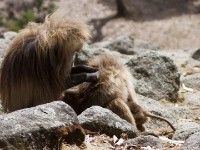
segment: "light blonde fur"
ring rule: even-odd
[[[66,91],[65,94],[64,101],[72,106],[78,114],[79,114],[86,109],[92,106],[96,105],[101,106],[107,108],[111,110],[122,118],[126,120],[134,126],[136,126],[139,131],[145,131],[145,127],[142,125],[147,121],[147,117],[156,118],[163,121],[166,121],[172,128],[175,132],[175,129],[170,122],[163,118],[149,113],[144,110],[140,105],[138,105],[135,91],[133,82],[134,80],[132,76],[128,67],[121,63],[116,59],[111,56],[107,55],[102,55],[98,57],[100,58],[96,58],[89,61],[89,66],[96,67],[99,69],[99,78],[97,82],[91,83],[86,82],[78,86],[78,91]]]

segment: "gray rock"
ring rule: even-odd
[[[80,52],[76,54],[75,59],[74,61],[75,65],[80,65],[87,64],[87,61],[94,55],[94,51],[88,46],[90,45],[84,44],[82,51],[80,51]]]
[[[17,34],[16,32],[9,31],[4,33],[3,32],[4,38],[0,38],[0,64],[1,64],[6,54],[6,51],[11,41]]]
[[[200,92],[190,92],[192,93],[186,92],[188,93],[183,93],[184,97],[184,102],[185,104],[189,104],[196,105],[198,108],[200,105]]]
[[[92,47],[86,44],[85,44],[82,51],[81,52],[76,54],[75,61],[75,65],[80,65],[87,64],[87,63],[89,59],[103,54],[110,55],[111,55],[120,61],[122,61],[124,63],[128,62],[128,61],[133,57],[129,55],[125,55],[118,53],[120,52],[112,51],[108,50],[110,49],[99,47]]]
[[[142,51],[146,50],[144,51],[149,50],[160,50],[160,47],[156,45],[149,42],[137,39],[134,39],[134,47],[137,52],[141,52],[139,51],[144,50]],[[138,49],[140,50],[137,50]]]
[[[130,18],[134,20],[143,21],[145,20],[162,19],[172,16],[177,15],[181,15],[185,12],[191,12],[190,8],[192,8],[192,2],[189,0],[167,0],[150,0],[152,1],[146,0],[122,0],[124,8],[125,8],[125,15]],[[179,11],[174,11],[177,10]]]
[[[132,138],[136,137],[136,131],[138,130],[125,120],[121,119],[120,117],[113,113],[109,110],[98,106],[93,106],[87,109],[78,116],[79,121],[82,127],[89,130],[99,132],[100,130],[100,133],[104,133],[111,136],[115,135],[119,137],[124,133],[128,135],[128,137],[132,137]]]
[[[197,49],[197,51],[196,49],[192,55],[192,58],[196,60],[200,61],[200,49]]]
[[[191,110],[190,110],[186,107],[182,106],[178,106],[174,104],[169,103],[161,103],[155,100],[145,97],[141,95],[138,95],[138,100],[137,100],[140,105],[147,111],[151,113],[165,118],[169,120],[175,127],[175,129],[179,120],[180,119],[184,119],[191,118],[193,114]],[[148,130],[152,130],[154,131],[157,129],[161,128],[165,128],[165,127],[169,128],[169,126],[166,122],[157,120],[158,119],[152,119],[146,123],[145,126],[146,126]]]
[[[9,45],[10,41],[11,40],[5,39],[1,39],[0,37],[0,66],[6,54],[6,51]]]
[[[200,73],[196,73],[196,74],[189,75],[182,78],[182,82],[184,83],[186,87],[193,88],[197,90],[200,90]]]
[[[108,39],[105,41],[99,42],[92,45],[90,46],[93,47],[106,48],[112,51],[116,51],[121,53],[124,54],[128,55],[132,55],[148,50],[158,50],[159,48],[159,47],[149,43],[149,42],[144,41],[131,38],[131,37],[125,35],[121,35],[113,38]]]
[[[1,39],[0,37],[0,51],[1,53],[7,49],[10,42],[10,41],[6,39]]]
[[[139,145],[141,147],[145,147],[150,146],[152,148],[162,148],[162,144],[160,139],[153,136],[147,135],[149,136],[139,136],[133,139],[130,139],[125,142],[127,145],[137,145],[137,146]]]
[[[1,27],[0,29],[0,38],[4,38],[3,32],[1,31]]]
[[[189,71],[190,73],[193,69],[194,72],[198,72],[198,69],[200,72],[200,68],[197,67],[200,66],[200,61],[196,60],[191,57],[192,53],[195,53],[193,52],[197,50],[194,48],[192,49],[183,49],[167,50],[163,50],[159,51],[160,53],[169,57],[172,59],[181,72],[181,73],[185,73],[184,74],[188,72]]]
[[[182,144],[181,150],[199,150],[200,148],[200,132],[198,132],[193,134],[187,139],[186,140],[183,145]]]
[[[5,39],[11,40],[15,38],[17,35],[17,33],[12,31],[7,31],[9,32],[6,32],[3,34]]]
[[[11,113],[0,116],[0,149],[42,149],[46,146],[52,148],[59,145],[59,140],[63,140],[65,139],[69,142],[75,142],[79,143],[84,141],[84,136],[83,131],[79,124],[77,117],[75,113],[71,107],[65,103],[61,101],[56,101],[54,102],[26,109],[19,110]]]
[[[200,124],[198,124],[194,122],[183,122],[179,123],[179,124],[176,131],[173,136],[173,139],[176,140],[185,140],[191,135],[195,133],[200,132]]]
[[[157,52],[148,52],[140,55],[136,58],[131,59],[127,64],[130,68],[132,72],[133,75],[137,80],[136,92],[147,97],[152,98],[156,100],[167,99],[172,101],[176,101],[176,97],[177,98],[180,85],[180,75],[178,71],[176,66],[171,59]]]
[[[3,109],[3,107],[1,103],[1,98],[0,100],[0,115],[3,114],[4,114]]]

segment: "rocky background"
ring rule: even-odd
[[[69,11],[69,15],[80,18],[91,23],[90,25],[93,37],[97,37],[91,44],[85,45],[82,52],[75,57],[75,64],[85,64],[89,58],[96,56],[102,53],[112,54],[117,59],[122,62],[130,68],[133,75],[137,81],[135,89],[138,95],[138,101],[142,107],[156,115],[162,116],[170,120],[176,128],[176,132],[172,134],[161,133],[162,129],[170,129],[166,123],[151,119],[146,124],[147,131],[152,131],[159,134],[159,137],[138,135],[138,131],[127,122],[108,110],[97,106],[91,107],[78,116],[74,112],[69,106],[64,103],[59,101],[43,105],[28,109],[21,110],[8,114],[4,114],[1,110],[0,123],[0,148],[14,149],[47,149],[55,147],[58,149],[79,149],[83,148],[88,149],[171,149],[196,150],[200,149],[200,50],[199,46],[200,40],[198,23],[199,25],[200,20],[194,18],[199,16],[198,1],[180,0],[159,1],[153,0],[141,0],[123,1],[128,12],[127,16],[111,19],[102,26],[100,32],[100,38],[97,34],[99,19],[108,17],[116,13],[116,6],[114,0],[109,1],[91,0],[77,1],[70,0],[66,1],[62,0],[56,3],[57,6],[61,5],[66,7],[66,11]],[[2,33],[2,38],[0,38],[0,61],[1,63],[6,53],[6,49],[11,41],[17,34],[16,32],[7,31]],[[98,20],[92,22],[94,18]]]
[[[147,110],[157,115],[163,116],[171,121],[175,126],[177,130],[174,134],[162,136],[158,138],[151,136],[142,136],[136,137],[137,130],[124,120],[123,120],[109,110],[95,106],[85,110],[82,114],[77,117],[70,107],[60,102],[14,112],[0,117],[1,131],[1,137],[0,142],[7,146],[17,146],[17,148],[23,148],[29,145],[25,141],[29,140],[34,143],[29,147],[34,147],[39,148],[52,145],[60,134],[60,130],[66,126],[71,126],[70,121],[75,125],[80,124],[85,129],[92,131],[99,132],[99,137],[90,135],[86,135],[86,147],[93,149],[102,148],[108,149],[113,148],[124,148],[131,147],[135,148],[142,147],[148,147],[160,149],[168,148],[173,149],[178,148],[187,149],[199,148],[200,130],[200,79],[199,69],[200,63],[198,59],[200,58],[199,49],[178,50],[174,51],[164,50],[154,46],[150,43],[139,40],[133,39],[127,36],[117,36],[105,41],[100,42],[89,45],[85,45],[82,52],[76,56],[76,64],[81,64],[86,63],[89,58],[104,53],[111,54],[119,60],[123,62],[130,67],[132,73],[137,80],[136,91],[138,94],[138,102]],[[6,49],[11,39],[18,33],[12,32],[5,32],[4,37],[1,41],[1,62],[5,54]],[[169,128],[166,123],[151,119],[146,125],[147,129],[158,133],[161,128]],[[116,144],[119,139],[116,140],[105,137],[102,134],[111,136],[122,137],[123,142]],[[80,131],[75,130],[71,136],[77,136],[78,131],[84,138],[84,133]],[[67,112],[59,105],[63,105]],[[71,118],[76,118],[74,122]],[[64,145],[63,147],[72,147]],[[95,138],[100,139],[96,141]],[[42,112],[40,109],[44,109]]]

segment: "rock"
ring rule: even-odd
[[[6,54],[6,49],[7,49],[10,42],[10,40],[6,39],[1,39],[0,37],[0,66]]]
[[[10,41],[6,39],[1,39],[0,37],[0,51],[1,53],[7,49],[10,42]]]
[[[138,130],[125,120],[121,119],[120,117],[113,113],[109,110],[98,106],[93,106],[87,109],[78,116],[79,121],[81,125],[84,129],[86,129],[97,132],[104,133],[110,136],[117,135],[115,136],[119,137],[124,133],[128,135],[128,137],[132,137],[132,138],[136,137],[136,131]]]
[[[160,139],[150,135],[146,136],[139,136],[133,139],[130,139],[125,142],[126,144],[130,145],[134,145],[138,146],[139,145],[141,147],[145,147],[150,146],[152,148],[162,148],[162,144]]]
[[[180,85],[180,75],[178,71],[176,66],[170,58],[160,54],[161,53],[155,52],[148,52],[140,55],[136,58],[131,59],[127,64],[130,68],[132,72],[133,75],[137,80],[136,92],[147,97],[157,100],[166,99],[173,101],[176,101],[177,98]]]
[[[4,114],[3,109],[3,107],[1,103],[1,98],[0,100],[0,115],[3,114]]]
[[[192,53],[195,53],[193,52],[197,50],[193,48],[189,48],[191,49],[183,49],[167,50],[163,50],[159,51],[160,53],[169,57],[173,60],[176,65],[181,73],[183,74],[187,74],[190,73],[188,74],[195,72],[200,72],[200,67],[197,66],[200,66],[200,61],[196,60],[191,57]]]
[[[186,87],[192,88],[198,90],[200,90],[200,73],[196,73],[196,74],[189,75],[184,77],[181,79],[183,83],[184,83]]]
[[[80,143],[84,141],[85,136],[82,129],[79,124],[77,117],[75,113],[71,107],[65,103],[61,101],[57,101],[50,103],[46,104],[35,107],[19,110],[11,113],[0,116],[0,149],[42,149],[47,146],[52,149],[59,145],[59,141],[65,140],[70,143]]]
[[[75,60],[75,65],[80,65],[87,64],[87,63],[89,59],[100,55],[103,54],[111,55],[120,61],[122,61],[124,63],[128,62],[132,56],[120,54],[119,52],[111,51],[108,49],[107,48],[95,47],[92,48],[92,47],[86,44],[85,44],[82,51],[76,55]]]
[[[187,139],[186,140],[183,145],[182,144],[181,150],[199,150],[200,148],[200,132],[198,132],[193,134]]]
[[[8,47],[11,41],[17,34],[16,32],[9,31],[4,33],[3,34],[4,38],[0,38],[0,64],[1,64],[6,54],[6,50]]]
[[[11,40],[15,38],[17,35],[17,33],[12,31],[7,31],[9,32],[6,32],[3,34],[5,39]]]
[[[87,61],[94,55],[94,51],[88,46],[90,45],[84,44],[83,49],[82,47],[82,51],[80,51],[80,52],[76,54],[75,59],[74,61],[75,65],[87,64]]]
[[[102,54],[113,55],[111,56],[115,57],[126,64],[130,59],[134,57],[133,54],[137,54],[142,52],[154,50],[158,50],[159,49],[158,47],[153,45],[148,42],[140,40],[134,39],[128,36],[122,35],[123,36],[119,36],[112,38],[108,39],[108,40],[92,44],[93,45],[89,45],[85,44],[83,47],[82,51],[76,55],[75,60],[75,65],[77,65],[86,64],[89,59]]]
[[[198,108],[200,105],[200,92],[195,92],[191,93],[187,92],[188,93],[183,93],[184,97],[184,103],[189,104],[196,105]]]
[[[0,38],[4,38],[3,32],[1,31],[1,27],[0,29]]]
[[[188,12],[193,11],[188,8],[192,7],[192,2],[188,0],[165,0],[150,0],[152,1],[146,0],[122,0],[124,8],[125,8],[126,16],[132,19],[139,21],[149,20],[158,19],[163,19],[172,16],[177,15],[181,15],[185,12]],[[179,11],[174,11],[177,10]]]
[[[173,138],[175,140],[185,140],[191,135],[195,133],[200,132],[200,124],[193,122],[183,122],[179,123],[179,124],[176,131],[175,132]]]
[[[0,51],[2,54],[2,51],[5,51],[8,47],[11,41],[17,34],[16,32],[9,31],[4,33],[3,32],[4,38],[0,38]]]
[[[159,48],[159,47],[149,43],[149,42],[144,41],[131,38],[131,37],[124,35],[120,35],[122,36],[117,36],[109,39],[105,41],[100,42],[92,44],[91,47],[106,48],[112,51],[116,51],[122,53],[120,54],[132,55],[137,54],[143,52],[147,50],[158,50]]]
[[[156,45],[149,42],[137,39],[134,39],[134,45],[135,49],[137,52],[141,52],[141,50],[160,50],[160,47]],[[140,50],[137,50],[138,49]]]
[[[197,51],[196,49],[192,55],[192,58],[196,60],[200,61],[200,49],[197,49]]]
[[[145,97],[141,95],[138,95],[138,102],[146,111],[151,112],[151,113],[165,118],[169,120],[175,127],[176,129],[177,124],[179,121],[179,119],[184,119],[191,118],[193,114],[187,107],[183,106],[179,106],[175,104],[170,103],[166,101],[166,102],[161,103],[155,100]],[[164,127],[170,128],[168,124],[166,122],[157,120],[158,119],[150,119],[145,125],[148,130],[150,130],[154,131],[160,128],[166,128]]]

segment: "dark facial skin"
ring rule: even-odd
[[[96,68],[84,65],[80,65],[82,66],[76,66],[72,67],[71,72],[71,74],[76,74],[85,72],[86,73],[93,73],[98,71],[98,69]]]
[[[98,72],[97,74],[98,69],[96,68],[91,67],[83,65],[84,66],[76,66],[72,67],[71,71],[71,75],[68,77],[67,77],[65,82],[66,82],[68,88],[70,88],[74,86],[78,85],[84,82],[93,82],[97,81],[98,77]]]

